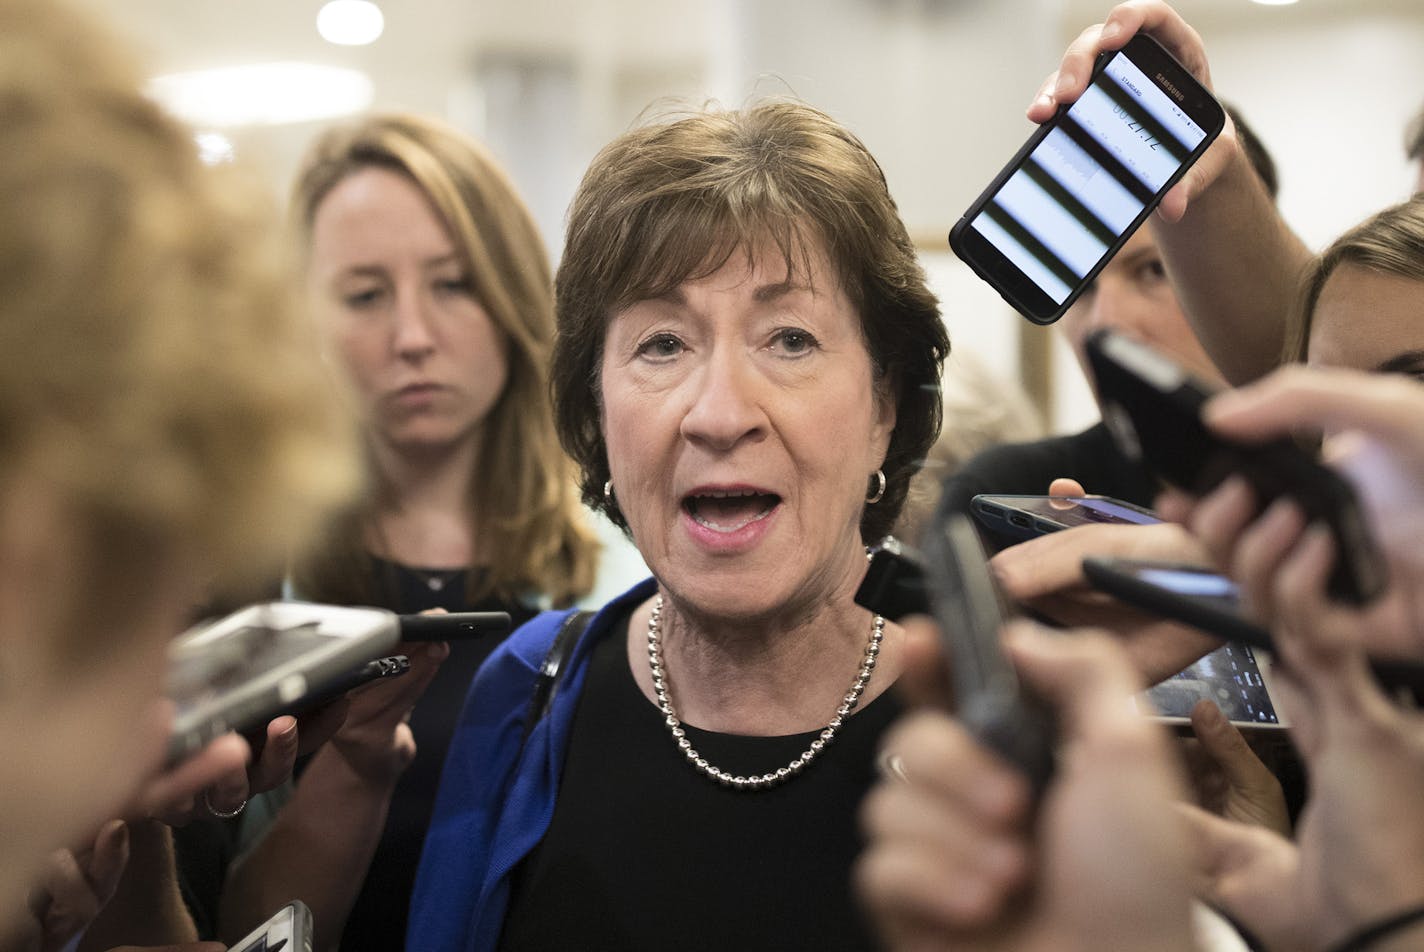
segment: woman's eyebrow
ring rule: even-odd
[[[786,295],[798,292],[809,292],[813,290],[806,284],[788,279],[780,282],[760,286],[754,292],[753,296],[754,300],[760,303],[764,303],[776,300]]]
[[[1424,362],[1424,351],[1416,349],[1400,353],[1381,363],[1375,367],[1375,372],[1386,373],[1395,373],[1417,371]]]

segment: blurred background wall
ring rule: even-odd
[[[322,0],[85,0],[140,47],[154,76],[276,62],[298,62],[355,71],[361,92],[351,102],[440,114],[488,143],[516,177],[557,258],[564,212],[582,170],[599,147],[646,112],[712,100],[735,106],[760,95],[795,95],[833,114],[860,135],[880,161],[941,297],[955,347],[974,352],[1000,378],[1020,382],[1038,396],[1053,430],[1072,430],[1096,418],[1090,399],[1065,346],[1011,312],[948,253],[945,235],[956,218],[1031,131],[1022,112],[1072,36],[1104,15],[1112,4],[1087,0],[378,0],[385,28],[368,46],[334,45],[317,34]],[[1301,0],[1289,6],[1266,6],[1247,0],[1181,0],[1177,7],[1205,38],[1218,93],[1238,104],[1273,152],[1281,172],[1283,212],[1311,245],[1319,246],[1375,209],[1405,197],[1412,178],[1401,147],[1403,127],[1424,100],[1424,3],[1419,0]],[[326,119],[240,120],[195,118],[215,156],[229,151],[261,169],[281,195],[306,143]],[[248,78],[232,96],[275,96],[294,113],[314,81],[279,80],[275,92]]]

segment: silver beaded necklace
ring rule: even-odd
[[[650,616],[647,630],[648,650],[652,679],[658,705],[674,739],[688,761],[698,772],[726,786],[748,790],[763,790],[780,784],[802,772],[834,738],[848,716],[855,708],[874,670],[883,638],[885,619],[879,615],[874,616],[870,636],[858,674],[832,719],[806,749],[786,766],[765,774],[750,776],[735,775],[710,764],[691,744],[676,713],[667,685],[660,641],[660,623],[664,604],[663,596],[658,594]]]

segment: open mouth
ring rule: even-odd
[[[733,533],[768,516],[780,503],[782,497],[771,493],[764,493],[753,490],[715,491],[690,495],[683,500],[683,508],[698,525],[719,533]]]

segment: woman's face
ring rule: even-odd
[[[832,593],[858,584],[865,567],[859,525],[870,476],[884,460],[895,420],[893,402],[878,393],[857,313],[818,252],[808,274],[791,274],[777,248],[763,243],[748,255],[738,252],[709,277],[686,281],[667,296],[635,303],[614,315],[607,330],[601,372],[602,420],[617,503],[649,568],[686,609],[721,618],[756,618],[817,608]]]
[[[474,294],[465,261],[422,191],[410,179],[386,169],[367,168],[347,176],[328,193],[316,210],[312,231],[310,281],[321,302],[328,347],[337,355],[354,386],[365,426],[375,440],[398,450],[438,448],[473,438],[507,381],[506,341]]]
[[[1424,281],[1379,272],[1347,262],[1332,272],[1322,289],[1313,314],[1308,347],[1308,364],[1381,372],[1400,372],[1424,378]]]

